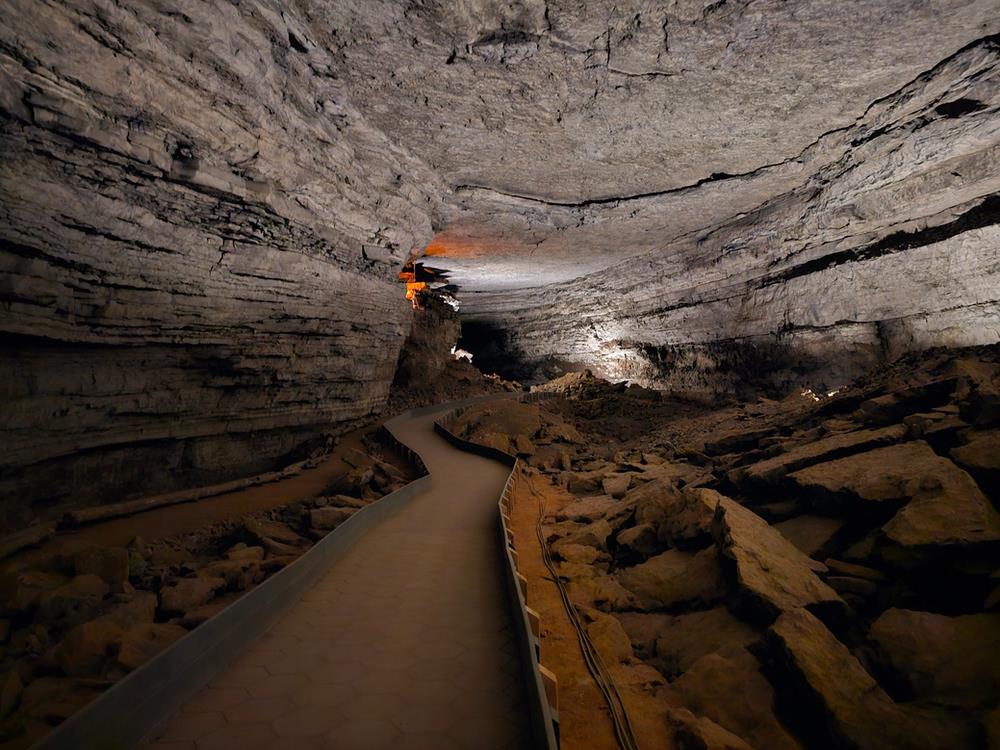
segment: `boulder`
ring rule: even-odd
[[[724,587],[721,568],[714,547],[694,554],[674,549],[668,550],[638,565],[621,570],[617,575],[619,583],[634,594],[641,607],[648,610],[669,610],[691,605],[703,607],[721,599],[724,593]]]
[[[821,516],[806,514],[773,525],[777,530],[797,548],[806,555],[813,557],[825,547],[845,524],[843,520]]]
[[[603,491],[602,483],[604,475],[604,470],[594,470],[596,471],[570,473],[568,478],[567,487],[568,491],[574,494],[581,495],[592,495],[600,493]]]
[[[623,530],[616,535],[615,540],[619,547],[629,552],[634,556],[644,560],[656,554],[661,548],[655,528],[649,523],[644,523]]]
[[[660,536],[665,543],[675,546],[685,548],[701,547],[711,542],[711,533],[712,521],[719,502],[724,496],[714,490],[703,488],[685,487],[675,501],[665,506],[668,512],[659,528]]]
[[[148,623],[132,627],[121,636],[117,658],[117,662],[123,667],[129,670],[135,669],[187,634],[187,630],[177,625],[169,624]]]
[[[798,550],[777,531],[750,510],[725,497],[719,503],[713,522],[713,533],[723,558],[731,562],[737,588],[734,606],[752,618],[771,621],[784,611],[806,606],[815,607],[838,614],[845,604],[835,591],[817,577],[814,571],[826,568]]]
[[[270,538],[264,538],[260,543],[270,557],[276,557],[293,558],[298,556],[302,551],[301,546],[294,546],[280,542]],[[305,541],[300,538],[300,544]]]
[[[877,570],[870,567],[850,563],[831,558],[827,558],[824,563],[832,574],[846,576],[868,580],[877,583],[883,582],[887,580],[886,575]]]
[[[655,663],[662,671],[668,679],[685,672],[704,656],[724,648],[733,646],[746,647],[760,640],[761,636],[755,629],[732,616],[724,606],[709,610],[685,614],[670,618],[668,622],[660,624],[661,629],[655,640]]]
[[[835,745],[862,750],[934,750],[975,746],[973,728],[947,714],[894,703],[851,652],[815,617],[804,609],[793,609],[783,613],[769,630],[768,643],[780,669],[789,681],[789,691],[795,694],[804,713],[803,720],[811,720],[824,727],[833,738]]]
[[[539,447],[534,454],[530,456],[527,460],[530,465],[544,471],[569,470],[571,465],[569,455],[566,450],[555,445]]]
[[[746,741],[753,747],[771,750],[799,750],[800,745],[776,718],[774,691],[767,679],[761,674],[758,660],[741,646],[727,646],[719,651],[702,656],[685,672],[671,683],[669,692],[676,702],[698,715],[704,716]]]
[[[553,551],[558,552],[560,545],[571,544],[589,546],[606,551],[606,542],[613,531],[607,521],[601,519],[588,524],[572,524],[559,526],[560,531],[567,532],[559,540],[552,545]]]
[[[60,643],[55,647],[54,658],[57,665],[67,676],[78,677],[100,674],[108,661],[112,658],[119,639],[124,631],[120,626],[106,618],[99,618],[93,621],[82,623],[69,630]]]
[[[950,376],[916,384],[908,385],[892,392],[866,400],[859,405],[856,414],[856,420],[867,423],[886,424],[900,420],[906,415],[928,410],[934,407],[944,404],[955,390],[958,378]]]
[[[662,545],[694,549],[702,547],[711,541],[710,530],[715,508],[722,495],[710,489],[687,487],[680,491],[670,480],[654,480],[628,492],[624,500],[635,505],[635,519],[637,524],[650,523],[657,531],[657,535]]]
[[[710,474],[703,466],[683,461],[671,461],[653,465],[642,466],[643,472],[632,479],[634,487],[641,480],[647,483],[651,481],[668,482],[678,487],[690,485],[699,481]]]
[[[1000,496],[1000,429],[986,432],[975,432],[970,435],[969,442],[951,450],[950,454],[953,460],[963,469],[973,476],[984,491],[992,494],[995,500]]]
[[[620,503],[609,495],[599,495],[588,497],[582,497],[565,505],[556,512],[557,521],[569,520],[581,523],[589,523],[602,518]]]
[[[935,412],[913,414],[904,418],[903,423],[908,427],[910,439],[923,439],[937,448],[946,449],[955,445],[958,441],[958,436],[969,428],[968,424],[955,414],[946,414],[935,410]]]
[[[324,507],[309,511],[309,523],[312,528],[323,530],[331,530],[336,528],[354,514],[355,510],[351,508]]]
[[[153,621],[157,605],[157,597],[155,593],[148,591],[136,591],[128,597],[128,599],[103,615],[99,619],[107,621],[126,629],[138,624]]]
[[[628,473],[611,474],[603,478],[602,483],[602,487],[605,494],[617,499],[622,498],[630,488],[632,481],[632,475]]]
[[[571,444],[582,444],[587,441],[575,426],[562,422],[552,422],[545,425],[542,430],[542,434],[547,438],[555,442],[559,442]]]
[[[769,523],[774,524],[782,522],[799,515],[804,511],[798,502],[794,500],[784,500],[759,504],[755,503],[753,506],[754,511]]]
[[[513,436],[512,442],[512,446],[516,455],[520,457],[528,457],[534,454],[537,450],[534,444],[527,436],[520,434]]]
[[[690,710],[679,708],[669,708],[667,712],[667,720],[674,745],[680,750],[754,750],[751,746],[737,736],[705,717],[697,717]]]
[[[197,577],[220,578],[225,579],[228,589],[239,591],[248,589],[254,584],[262,580],[263,576],[259,562],[254,560],[244,559],[231,560],[227,559],[211,563],[198,570]]]
[[[633,594],[622,586],[618,581],[598,568],[590,566],[579,566],[574,569],[562,563],[559,567],[559,576],[568,582],[568,592],[571,600],[578,605],[594,607],[602,611],[626,610],[635,608],[637,603]]]
[[[15,615],[29,612],[37,605],[42,595],[60,587],[66,583],[67,579],[61,575],[33,570],[13,570],[4,573],[0,581],[0,600],[5,615]]]
[[[76,542],[72,554],[74,570],[77,575],[96,575],[110,585],[119,587],[129,579],[129,554],[126,548],[108,547],[82,542]]]
[[[744,453],[758,446],[761,440],[777,435],[777,430],[771,426],[754,430],[736,429],[719,436],[705,442],[705,453],[711,456],[716,456],[733,453]]]
[[[286,545],[300,545],[304,540],[285,524],[279,522],[255,519],[251,517],[245,517],[242,523],[245,532],[254,540],[266,547],[265,541],[269,540]]]
[[[244,544],[239,544],[226,551],[226,558],[230,560],[239,560],[260,561],[264,559],[265,555],[265,551],[263,547],[257,546],[249,547]]]
[[[619,620],[631,643],[634,654],[641,659],[648,660],[654,658],[656,654],[656,639],[678,618],[672,615],[657,613],[623,612],[617,612],[613,615]]]
[[[990,708],[1000,701],[1000,630],[1000,614],[976,614],[951,617],[934,613],[893,608],[883,613],[872,625],[870,635],[895,671],[903,677],[915,697],[940,704],[980,708]]]
[[[594,610],[587,610],[584,616],[589,623],[587,627],[587,635],[606,665],[629,662],[633,657],[631,641],[617,618],[611,615]]]
[[[878,591],[878,584],[872,581],[860,578],[856,578],[851,576],[828,576],[825,580],[838,594],[864,598],[873,596]],[[854,604],[860,601],[859,599],[852,599],[848,598],[847,600]]]
[[[20,711],[24,716],[55,724],[65,720],[100,694],[104,686],[97,681],[85,681],[72,678],[52,677],[44,677],[31,681],[22,692]]]
[[[588,565],[593,564],[601,558],[607,559],[606,554],[590,546],[575,544],[563,544],[559,546],[558,555],[561,559],[567,562]]]
[[[20,700],[23,690],[23,684],[17,669],[11,669],[0,678],[0,720],[6,719],[13,712]]]
[[[170,624],[177,625],[186,629],[190,630],[202,624],[219,613],[227,607],[231,602],[217,600],[208,604],[200,606],[185,612],[183,616],[170,620]]]
[[[38,601],[38,611],[41,618],[48,620],[74,620],[86,617],[99,607],[103,598],[110,592],[109,586],[98,576],[90,574],[75,577],[66,583],[41,595]]]
[[[366,507],[369,503],[363,499],[344,495],[333,495],[326,498],[324,505],[329,505],[337,507],[358,508]]]
[[[165,586],[160,592],[160,605],[163,610],[169,613],[182,613],[207,603],[219,591],[226,587],[225,579],[217,577],[195,577],[180,579],[172,586]]]

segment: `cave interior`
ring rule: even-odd
[[[995,0],[170,0],[7,0],[0,42],[0,750],[28,748],[506,748],[736,750],[1000,750],[1000,11]],[[197,650],[218,655],[196,668],[183,660]]]

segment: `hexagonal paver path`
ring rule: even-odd
[[[519,750],[532,747],[519,662],[498,547],[497,501],[509,470],[500,463],[457,450],[432,431],[437,413],[414,418],[394,430],[398,438],[419,452],[432,474],[428,488],[359,539],[352,549],[270,630],[162,728],[148,750],[252,750],[256,749],[413,750]]]

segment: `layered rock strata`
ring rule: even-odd
[[[0,524],[8,527],[64,508],[264,470],[316,434],[339,431],[383,407],[411,312],[393,275],[407,254],[430,237],[441,189],[435,176],[366,121],[345,98],[330,37],[337,30],[311,26],[299,7],[275,3],[141,3],[122,6],[85,0],[47,4],[17,3],[7,8],[0,40],[0,375],[4,445],[0,461],[0,496],[7,498]]]
[[[839,387],[872,365],[913,349],[995,343],[1000,312],[998,265],[1000,194],[996,165],[1000,148],[1000,41],[987,35],[943,59],[895,91],[872,102],[854,122],[824,134],[795,157],[745,176],[725,176],[680,193],[586,204],[572,209],[579,220],[569,228],[554,218],[553,234],[571,236],[583,255],[588,242],[603,243],[612,257],[623,244],[637,257],[560,283],[507,288],[502,279],[514,261],[509,253],[498,260],[496,285],[486,260],[455,261],[452,278],[471,287],[464,299],[469,321],[485,331],[493,346],[482,348],[480,363],[512,376],[535,377],[586,366],[606,376],[691,393],[738,392],[757,385],[781,390],[800,385]],[[557,216],[568,208],[535,207],[534,211]],[[530,201],[508,204],[507,210],[530,211]]]

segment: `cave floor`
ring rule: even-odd
[[[432,476],[427,489],[358,540],[349,552],[277,624],[168,722],[150,747],[159,750],[251,750],[255,748],[395,748],[527,748],[530,744],[521,673],[496,540],[496,503],[509,470],[496,462],[456,450],[433,432],[434,413],[418,417],[394,430],[398,438],[419,452]]]

